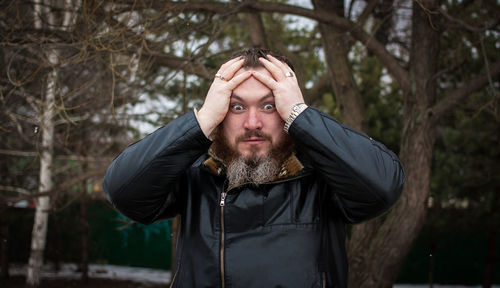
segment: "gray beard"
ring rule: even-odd
[[[280,170],[280,164],[278,160],[269,155],[253,160],[248,160],[241,156],[234,159],[227,165],[226,175],[231,187],[247,184],[259,185],[273,180]]]
[[[252,151],[251,155],[247,157],[242,156],[235,148],[231,147],[228,140],[222,135],[220,125],[214,132],[214,141],[211,147],[211,150],[216,159],[223,163],[226,169],[226,175],[230,188],[244,184],[248,184],[259,185],[276,179],[277,175],[281,171],[281,167],[285,160],[292,155],[295,146],[293,140],[288,134],[284,134],[281,140],[277,143],[272,143],[272,147],[266,156],[257,156],[258,150]],[[243,139],[246,137],[255,136],[264,137],[271,140],[273,138],[259,131],[248,131],[239,137]]]

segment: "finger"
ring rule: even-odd
[[[221,65],[220,69],[219,67],[219,72],[224,70],[226,68],[233,64],[235,62],[239,61],[243,59],[242,57],[237,57],[232,59],[231,59]]]
[[[269,71],[274,78],[275,80],[279,81],[285,78],[284,72],[277,66],[266,58],[260,57],[259,60],[262,65]]]
[[[292,70],[285,62],[281,61],[269,54],[266,55],[266,56],[268,60],[277,66],[281,69],[283,73],[285,73]]]
[[[287,80],[291,79],[292,80],[295,82],[298,82],[297,78],[296,78],[294,73],[291,67],[286,63],[269,54],[266,56],[268,57],[270,62],[276,65],[282,72],[286,77]]]
[[[265,85],[270,89],[274,91],[277,84],[276,80],[273,79],[273,78],[266,75],[257,71],[253,71],[252,74],[254,77]]]
[[[241,58],[235,58],[228,61],[222,65],[221,66],[218,71],[217,74],[220,74],[227,78],[225,74],[226,71],[232,67],[233,67],[233,65],[240,62],[243,63],[244,61],[244,59],[240,57]]]
[[[227,87],[231,90],[233,90],[244,81],[249,78],[252,74],[252,72],[250,71],[246,71],[234,77],[229,81],[228,82],[229,85]]]
[[[240,70],[244,63],[244,59],[240,59],[240,60],[233,63],[224,71],[222,73],[223,75],[228,81],[232,79],[235,73],[239,70]]]

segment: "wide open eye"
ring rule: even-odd
[[[244,110],[244,107],[240,104],[234,103],[236,104],[231,104],[230,108],[231,108],[232,111],[236,112],[240,112]]]
[[[275,105],[270,103],[268,103],[264,105],[263,108],[264,111],[269,112],[274,111],[275,107]]]

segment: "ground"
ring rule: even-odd
[[[104,279],[90,279],[87,285],[83,284],[81,280],[73,279],[44,279],[41,284],[40,288],[79,288],[81,287],[90,288],[88,287],[97,288],[161,288],[169,287],[164,284],[147,282],[143,283],[136,282],[128,280]],[[0,281],[2,284],[2,288],[26,288],[26,278],[22,276],[14,276],[7,279],[3,279]]]
[[[76,264],[67,263],[60,266],[58,271],[54,271],[53,265],[45,265],[42,271],[42,282],[40,288],[142,288],[164,288],[169,287],[170,275],[170,271],[146,268],[117,266],[113,265],[103,265],[93,264],[89,265],[89,281],[86,285],[80,280],[81,274]],[[25,264],[12,264],[9,270],[11,277],[7,279],[0,279],[0,288],[26,288],[26,273],[27,269]],[[392,288],[428,288],[430,284],[397,284]],[[480,286],[440,285],[434,284],[433,288],[480,288]],[[500,288],[498,285],[493,285],[492,288]]]
[[[112,288],[116,287],[125,288],[167,288],[170,281],[170,271],[146,268],[134,267],[127,267],[111,265],[105,265],[93,264],[89,265],[89,281],[86,285],[80,280],[81,276],[81,272],[76,264],[73,263],[61,264],[56,272],[52,264],[44,265],[41,276],[42,282],[40,288],[63,288],[70,287],[75,288],[84,287],[101,288],[108,287]],[[7,279],[0,279],[0,288],[25,288],[27,266],[24,264],[11,264],[9,271],[11,277]]]

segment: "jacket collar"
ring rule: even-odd
[[[303,164],[300,161],[293,153],[288,159],[284,161],[281,168],[279,173],[273,181],[286,178],[297,176],[304,168]],[[221,160],[217,158],[211,150],[209,150],[210,157],[202,163],[211,171],[211,172],[215,174],[220,176],[224,175],[225,171],[225,167]]]

